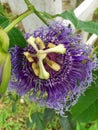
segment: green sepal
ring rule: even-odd
[[[0,57],[2,56],[3,58],[2,59],[2,63],[0,58],[0,96],[1,95],[3,95],[5,93],[8,86],[9,80],[10,80],[11,68],[11,62],[9,53],[6,53],[0,52]]]
[[[9,38],[6,32],[2,29],[0,29],[0,50],[3,50],[4,52],[8,52],[9,44]]]

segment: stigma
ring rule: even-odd
[[[35,75],[39,77],[41,79],[42,79],[46,80],[50,78],[50,74],[49,73],[45,68],[44,63],[48,65],[51,69],[55,71],[59,71],[61,67],[59,64],[54,61],[49,59],[48,56],[48,54],[53,53],[61,54],[65,54],[66,53],[66,49],[63,44],[60,44],[56,45],[52,43],[48,43],[48,45],[46,48],[45,44],[40,37],[35,38],[32,36],[27,39],[28,45],[29,43],[36,52],[36,54],[32,54],[28,52],[25,52],[23,53],[27,60],[32,63],[32,69]],[[37,62],[33,59],[36,57],[37,58]]]

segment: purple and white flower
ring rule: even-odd
[[[36,30],[31,34],[26,34],[26,38],[28,43],[27,47],[23,48],[18,47],[16,46],[12,49],[11,53],[12,65],[12,77],[10,84],[10,88],[15,90],[20,96],[27,94],[29,95],[31,100],[37,102],[38,102],[42,105],[46,105],[47,107],[52,108],[58,111],[59,111],[62,115],[64,111],[68,111],[72,105],[73,106],[76,103],[79,97],[86,89],[91,83],[93,79],[92,76],[92,72],[96,67],[96,56],[93,56],[93,58],[89,58],[92,51],[92,48],[88,47],[87,45],[82,43],[80,35],[76,34],[75,33],[71,28],[64,25],[63,24],[54,22],[53,24],[52,24],[48,27],[42,27],[37,30]]]

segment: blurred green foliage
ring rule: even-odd
[[[14,94],[8,93],[3,97],[1,98],[0,103],[0,130],[62,130],[60,124],[59,120],[59,116],[52,110],[48,109],[45,109],[45,107],[41,107],[36,103],[34,103],[30,101],[28,101],[28,98],[22,99],[20,99],[20,97]],[[21,100],[23,100],[23,104],[22,102]]]
[[[45,107],[41,107],[37,104],[27,100],[29,99],[27,98],[20,99],[20,97],[14,94],[12,95],[10,92],[9,94],[7,93],[0,101],[0,130],[98,130],[98,123],[97,119],[96,121],[86,123],[78,122],[77,123],[76,129],[72,128],[74,127],[70,125],[71,122],[69,121],[68,123],[67,117],[61,117],[52,110],[47,108],[46,110]],[[22,101],[23,99],[23,103]]]

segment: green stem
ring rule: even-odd
[[[24,0],[28,7],[28,9],[32,9],[31,10],[33,9],[36,16],[37,15],[39,18],[40,19],[48,26],[49,26],[49,25],[46,20],[46,19],[42,17],[41,13],[35,8],[33,4],[31,4],[29,0]]]
[[[27,11],[22,14],[17,18],[3,30],[6,30],[4,31],[8,33],[15,25],[21,21],[26,17],[32,13],[33,13],[33,10],[28,10],[30,11]]]
[[[31,4],[29,0],[24,0],[27,6],[30,6]]]
[[[39,18],[40,19],[48,26],[50,25],[47,23],[47,22],[42,16],[39,11],[37,11],[34,7],[34,12]]]

